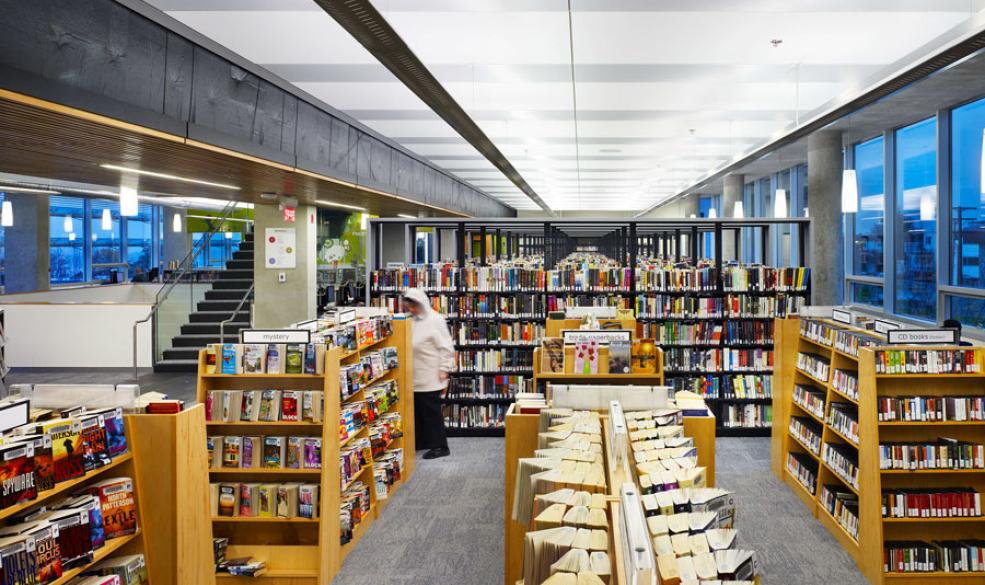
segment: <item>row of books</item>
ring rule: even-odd
[[[149,581],[145,558],[142,553],[112,557],[85,569],[80,575],[70,582],[70,585],[146,585]]]
[[[835,369],[833,373],[831,383],[834,390],[854,400],[858,401],[859,397],[858,393],[859,389],[859,384],[857,372],[840,369]]]
[[[772,375],[744,374],[734,375],[708,375],[672,377],[666,382],[676,391],[690,391],[710,399],[765,399],[772,398]]]
[[[434,265],[379,269],[371,272],[370,283],[372,291],[388,291],[401,292],[410,288],[439,291],[453,291],[459,288],[461,273],[462,269],[450,263],[445,263]]]
[[[797,359],[797,368],[802,371],[820,380],[827,381],[830,371],[830,364],[828,360],[819,355],[811,353],[799,352]]]
[[[320,469],[322,465],[322,438],[313,436],[211,436],[207,437],[209,468],[236,469]]]
[[[324,370],[324,354],[329,346],[320,343],[264,344],[211,344],[206,347],[205,361],[205,373],[209,375],[216,374],[232,375],[253,374],[321,374]]]
[[[317,519],[319,515],[319,495],[320,485],[316,483],[257,483],[223,482],[210,484],[210,504],[213,517],[275,518],[294,518]]]
[[[810,319],[802,319],[800,323],[800,335],[821,345],[828,347],[833,346],[833,335],[836,328],[828,323],[821,321]]]
[[[514,293],[508,296],[474,292],[452,293],[433,293],[428,295],[432,309],[447,317],[489,317],[498,316],[521,317],[542,317],[545,313],[545,300],[542,293]],[[384,307],[394,314],[402,311],[399,293],[389,294],[384,293],[374,297],[374,306]]]
[[[720,289],[727,291],[804,291],[809,281],[810,268],[778,268],[754,265],[723,267],[720,277],[717,269],[712,266],[691,267],[687,266],[665,264],[663,265],[640,265],[636,271],[636,290],[673,291],[714,291]]]
[[[982,516],[982,494],[973,488],[943,487],[945,488],[887,489],[882,490],[882,517],[887,518],[957,518]]]
[[[812,495],[815,495],[816,491],[818,471],[818,461],[807,454],[793,451],[789,451],[785,465],[787,470],[795,479],[799,483]]]
[[[536,345],[542,337],[546,337],[546,329],[544,323],[526,322],[496,323],[492,322],[461,322],[455,327],[454,336],[456,343],[461,346],[476,344]]]
[[[384,383],[372,386],[365,391],[366,400],[342,404],[340,408],[340,440],[344,441],[361,430],[365,426],[381,419],[386,420],[399,420],[400,412],[389,412],[398,403],[399,395],[396,381],[389,381]]]
[[[565,311],[569,307],[613,307],[619,309],[627,309],[631,308],[631,302],[626,293],[612,293],[605,295],[598,295],[584,296],[576,294],[560,295],[548,295],[546,300],[547,310],[549,312]]]
[[[370,489],[368,485],[361,481],[354,481],[342,494],[340,508],[340,541],[343,546],[351,541],[354,529],[363,522],[372,507]]]
[[[822,446],[822,460],[844,481],[853,488],[858,489],[859,476],[858,457],[856,450],[848,446],[831,443],[824,443]]]
[[[559,292],[578,291],[602,291],[625,292],[629,290],[632,282],[632,272],[631,268],[613,267],[595,267],[586,263],[548,271],[547,276],[547,290]]]
[[[684,319],[688,318],[705,319],[748,318],[781,318],[799,311],[803,304],[803,296],[788,296],[768,297],[737,294],[718,297],[670,296],[658,294],[654,296],[637,296],[635,303],[636,317],[656,319],[665,318]]]
[[[857,495],[836,485],[824,485],[821,490],[820,502],[842,528],[857,542],[859,530],[859,500]]]
[[[819,419],[823,420],[825,411],[826,394],[824,391],[811,386],[797,384],[794,388],[792,396],[793,402],[808,412],[814,415]]]
[[[920,541],[886,541],[884,545],[884,561],[883,568],[884,572],[903,573],[917,573],[940,572],[948,573],[979,572],[985,571],[985,539],[956,541],[940,540],[930,542]]]
[[[477,350],[458,350],[457,355],[458,371],[463,372],[502,372],[507,373],[511,371],[526,370],[533,369],[533,356],[532,351],[518,348],[505,348],[503,349]]]
[[[358,438],[351,441],[340,449],[340,469],[341,489],[349,484],[369,466],[373,464],[372,449],[372,444],[369,438]]]
[[[507,375],[483,375],[472,377],[458,377],[450,378],[446,398],[485,398],[510,397],[520,392],[528,391],[532,382],[530,378],[520,375]]]
[[[374,483],[377,500],[387,500],[394,487],[401,478],[404,465],[404,452],[402,448],[388,448],[381,454],[374,455]]]
[[[955,422],[974,421],[985,421],[985,396],[883,396],[878,398],[878,421],[883,422],[936,422],[951,421]]]
[[[833,344],[836,350],[858,358],[861,348],[881,344],[882,340],[874,336],[859,332],[840,329],[834,331]]]
[[[652,338],[661,346],[715,346],[737,344],[754,344],[773,345],[773,323],[769,321],[732,321],[720,322],[714,321],[686,322],[670,321],[661,323],[643,323],[643,337]]]
[[[667,373],[678,371],[725,372],[757,371],[771,371],[773,367],[774,355],[772,350],[763,348],[747,349],[716,349],[680,348],[671,347],[664,351],[664,368]]]
[[[826,421],[828,425],[856,446],[858,446],[859,440],[859,434],[858,415],[856,407],[846,403],[832,402],[829,407]]]
[[[132,478],[126,477],[115,477],[92,484],[71,495],[19,513],[11,518],[14,523],[0,528],[0,558],[2,562],[4,582],[45,584],[60,578],[66,570],[92,563],[96,551],[104,547],[107,541],[135,534],[138,529],[137,511]],[[108,563],[89,567],[83,572],[87,575],[102,575],[107,565],[118,566],[118,558]],[[12,486],[5,479],[4,486],[5,490]]]
[[[446,427],[463,429],[468,428],[505,428],[505,417],[508,405],[497,404],[475,405],[453,404],[447,404],[443,406],[444,422]]]
[[[791,416],[789,428],[789,432],[796,438],[815,455],[820,457],[822,429],[820,425],[811,419],[805,417]]]
[[[127,453],[128,445],[124,430],[122,410],[117,408],[92,411],[81,407],[65,413],[66,417],[33,423],[15,428],[4,436],[0,450],[0,475],[3,479],[3,489],[0,495],[0,510],[36,500],[41,492],[49,491],[58,485],[110,464],[113,459]]]
[[[980,373],[982,366],[979,350],[973,349],[961,350],[940,350],[929,349],[925,350],[880,350],[875,352],[875,369],[877,374],[964,373]]]
[[[773,415],[771,404],[730,404],[723,405],[720,419],[722,427],[726,428],[767,429],[772,427]]]
[[[368,352],[364,355],[360,355],[360,362],[341,366],[339,372],[340,399],[344,401],[361,390],[367,384],[378,379],[399,366],[397,347],[383,347],[378,351]]]
[[[205,416],[207,421],[216,422],[321,422],[324,410],[324,391],[285,390],[270,389],[266,390],[213,390],[206,393]]]
[[[935,442],[897,442],[881,443],[879,447],[880,455],[880,469],[895,470],[985,469],[985,445],[951,438],[940,438]]]

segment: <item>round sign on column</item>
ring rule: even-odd
[[[265,267],[269,269],[292,269],[296,267],[296,228],[265,228]]]

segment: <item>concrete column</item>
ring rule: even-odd
[[[162,261],[167,269],[172,262],[177,263],[182,261],[188,253],[190,249],[190,237],[188,233],[186,217],[187,213],[185,209],[173,208],[166,207],[161,210],[165,214],[164,221],[163,246],[163,254]],[[180,232],[173,232],[174,215],[177,214],[180,218],[182,228]]]
[[[734,207],[736,202],[743,200],[743,191],[745,182],[743,174],[731,174],[724,176],[723,181],[722,206],[719,212],[721,217],[725,217],[730,218],[734,216]],[[735,247],[735,234],[730,230],[723,233],[723,240],[722,244],[723,256],[723,261],[737,260],[737,251]]]
[[[283,213],[276,204],[259,204],[254,207],[255,228],[254,245],[255,299],[254,310],[255,326],[259,328],[282,328],[294,322],[317,318],[317,289],[316,282],[317,270],[316,251],[317,235],[316,208],[312,206],[299,206],[296,210],[296,222],[288,223],[283,221]],[[267,228],[293,228],[296,232],[296,269],[271,269],[266,267],[267,262],[265,250]],[[286,282],[278,282],[281,272],[286,276]]]
[[[403,263],[412,260],[405,258],[405,226],[402,224],[383,223],[382,226],[382,235],[377,245],[381,246],[381,264],[380,268],[384,268],[388,262],[398,262]]]
[[[834,130],[817,131],[808,137],[808,190],[810,198],[809,254],[811,270],[812,303],[816,305],[841,305],[844,299],[844,244],[843,221],[840,204],[843,168],[842,133]]]
[[[6,193],[5,198],[11,202],[14,219],[14,226],[5,228],[5,293],[15,293],[48,290],[50,286],[50,256],[49,197],[45,195]]]

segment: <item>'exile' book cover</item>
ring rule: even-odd
[[[135,533],[137,528],[137,514],[132,479],[125,477],[120,477],[106,480],[89,486],[89,492],[99,498],[105,531],[105,538],[110,539]]]

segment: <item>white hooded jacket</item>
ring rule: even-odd
[[[455,368],[455,354],[453,342],[444,318],[432,309],[426,293],[416,288],[407,290],[402,296],[417,303],[422,309],[421,314],[413,319],[412,331],[414,364],[414,392],[430,392],[442,390],[447,386],[447,381],[440,381],[439,372],[452,372]]]

